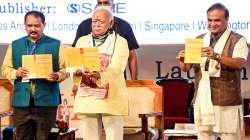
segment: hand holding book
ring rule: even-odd
[[[74,76],[81,77],[81,84],[84,84],[86,86],[90,86],[88,87],[94,88],[98,87],[97,82],[101,77],[99,72],[97,71],[89,72],[91,71],[82,71],[81,69],[78,69],[74,72]]]
[[[80,95],[78,96],[87,97],[91,96],[98,99],[103,99],[108,97],[109,82],[108,84],[108,82],[101,84],[101,76],[99,72],[97,71],[87,71],[77,70],[74,74],[79,76],[80,74],[81,80],[79,87],[79,91],[80,92],[76,93]]]
[[[27,77],[28,73],[29,73],[28,70],[22,67],[19,67],[16,72],[16,76],[17,78],[22,77]]]
[[[186,50],[182,50],[180,51],[179,51],[176,57],[176,59],[184,63],[185,51]]]
[[[56,72],[52,72],[54,73],[50,73],[48,76],[47,80],[52,81],[57,81],[59,78],[59,74]]]

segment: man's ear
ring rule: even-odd
[[[44,22],[44,29],[46,26],[46,22]]]
[[[112,34],[113,32],[113,30],[114,20],[111,20],[109,29],[109,33]]]
[[[110,24],[110,28],[113,28],[114,24],[114,20],[111,20]]]

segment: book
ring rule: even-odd
[[[100,71],[100,63],[99,48],[97,47],[91,47],[89,48],[84,48],[84,66],[85,70],[92,71]]]
[[[35,62],[34,55],[22,55],[22,67],[23,67],[29,71],[27,72],[29,72],[27,77],[24,79],[35,79],[36,77],[36,71]]]
[[[108,91],[109,87],[108,86],[110,85],[106,84],[102,87],[98,87],[92,88],[88,86],[85,86],[81,84],[80,83],[78,94],[81,97],[92,97],[98,99],[104,99],[108,97]]]
[[[38,55],[34,55],[35,59],[36,74],[36,78],[47,78],[49,74],[53,72],[52,65],[53,65],[52,60],[52,55],[50,54],[40,54]]]
[[[64,49],[64,55],[66,66],[66,72],[68,72],[72,73],[76,71],[78,69],[86,70],[91,72],[92,71],[100,71],[100,61],[99,48],[95,47],[81,48],[75,48],[69,47]],[[78,76],[73,76],[73,81],[77,86],[80,82],[82,77]]]
[[[83,48],[74,48],[70,47],[64,49],[64,56],[66,64],[66,71],[69,72],[73,72],[77,69],[79,69],[91,71],[100,71],[100,61],[99,48],[95,47]]]
[[[22,67],[26,68],[29,72],[28,77],[24,78],[27,79],[34,79],[47,78],[49,74],[53,72],[52,65],[52,55],[50,54],[36,54],[32,55],[23,55],[22,58]]]
[[[203,39],[186,39],[185,42],[185,52],[184,63],[189,63],[193,64],[197,63],[201,63],[201,50],[203,46]]]
[[[83,52],[83,48],[76,48],[68,47],[64,49],[64,55],[66,67],[66,72],[73,72],[77,69],[84,69],[84,63]]]

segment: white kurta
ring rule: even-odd
[[[235,106],[215,106],[211,105],[211,107],[208,107],[208,104],[204,103],[204,101],[200,103],[203,105],[203,109],[205,113],[203,113],[204,117],[206,114],[207,116],[211,115],[211,111],[209,113],[209,109],[212,110],[213,116],[213,122],[211,121],[212,122],[207,121],[205,124],[200,121],[202,117],[202,113],[196,108],[200,107],[202,108],[199,104],[195,104],[195,117],[196,123],[198,130],[205,131],[211,131],[221,133],[236,133],[236,132],[242,124],[242,107],[241,105]],[[246,40],[243,36],[235,45],[232,56],[234,58],[238,57],[247,60],[248,53],[249,51],[247,45]],[[219,41],[216,44],[214,49],[216,53],[217,53],[221,54],[230,32],[228,28],[223,34]],[[210,37],[210,33],[209,31],[205,37],[204,36],[204,41],[206,43],[208,44],[203,46],[209,46]],[[210,71],[211,70],[216,69],[214,64],[214,66],[209,66]],[[211,99],[209,98],[205,98],[209,100]],[[204,69],[204,65],[203,63],[203,67]],[[205,63],[205,61],[202,62]]]
[[[108,82],[109,84],[108,97],[104,99],[97,99],[91,96],[87,97],[82,97],[77,93],[74,104],[74,113],[79,114],[96,114],[98,113],[116,115],[128,115],[128,98],[125,81],[124,76],[124,72],[127,62],[129,54],[128,46],[126,40],[120,36],[113,34],[109,35],[105,42],[99,46],[99,53],[103,55],[103,54],[107,54],[112,56],[111,58],[111,62],[105,70],[101,74],[101,79]],[[92,35],[90,34],[80,38],[77,42],[76,47],[93,47],[93,42]]]

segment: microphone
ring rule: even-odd
[[[208,71],[209,68],[210,58],[207,58],[205,64],[205,71]]]

